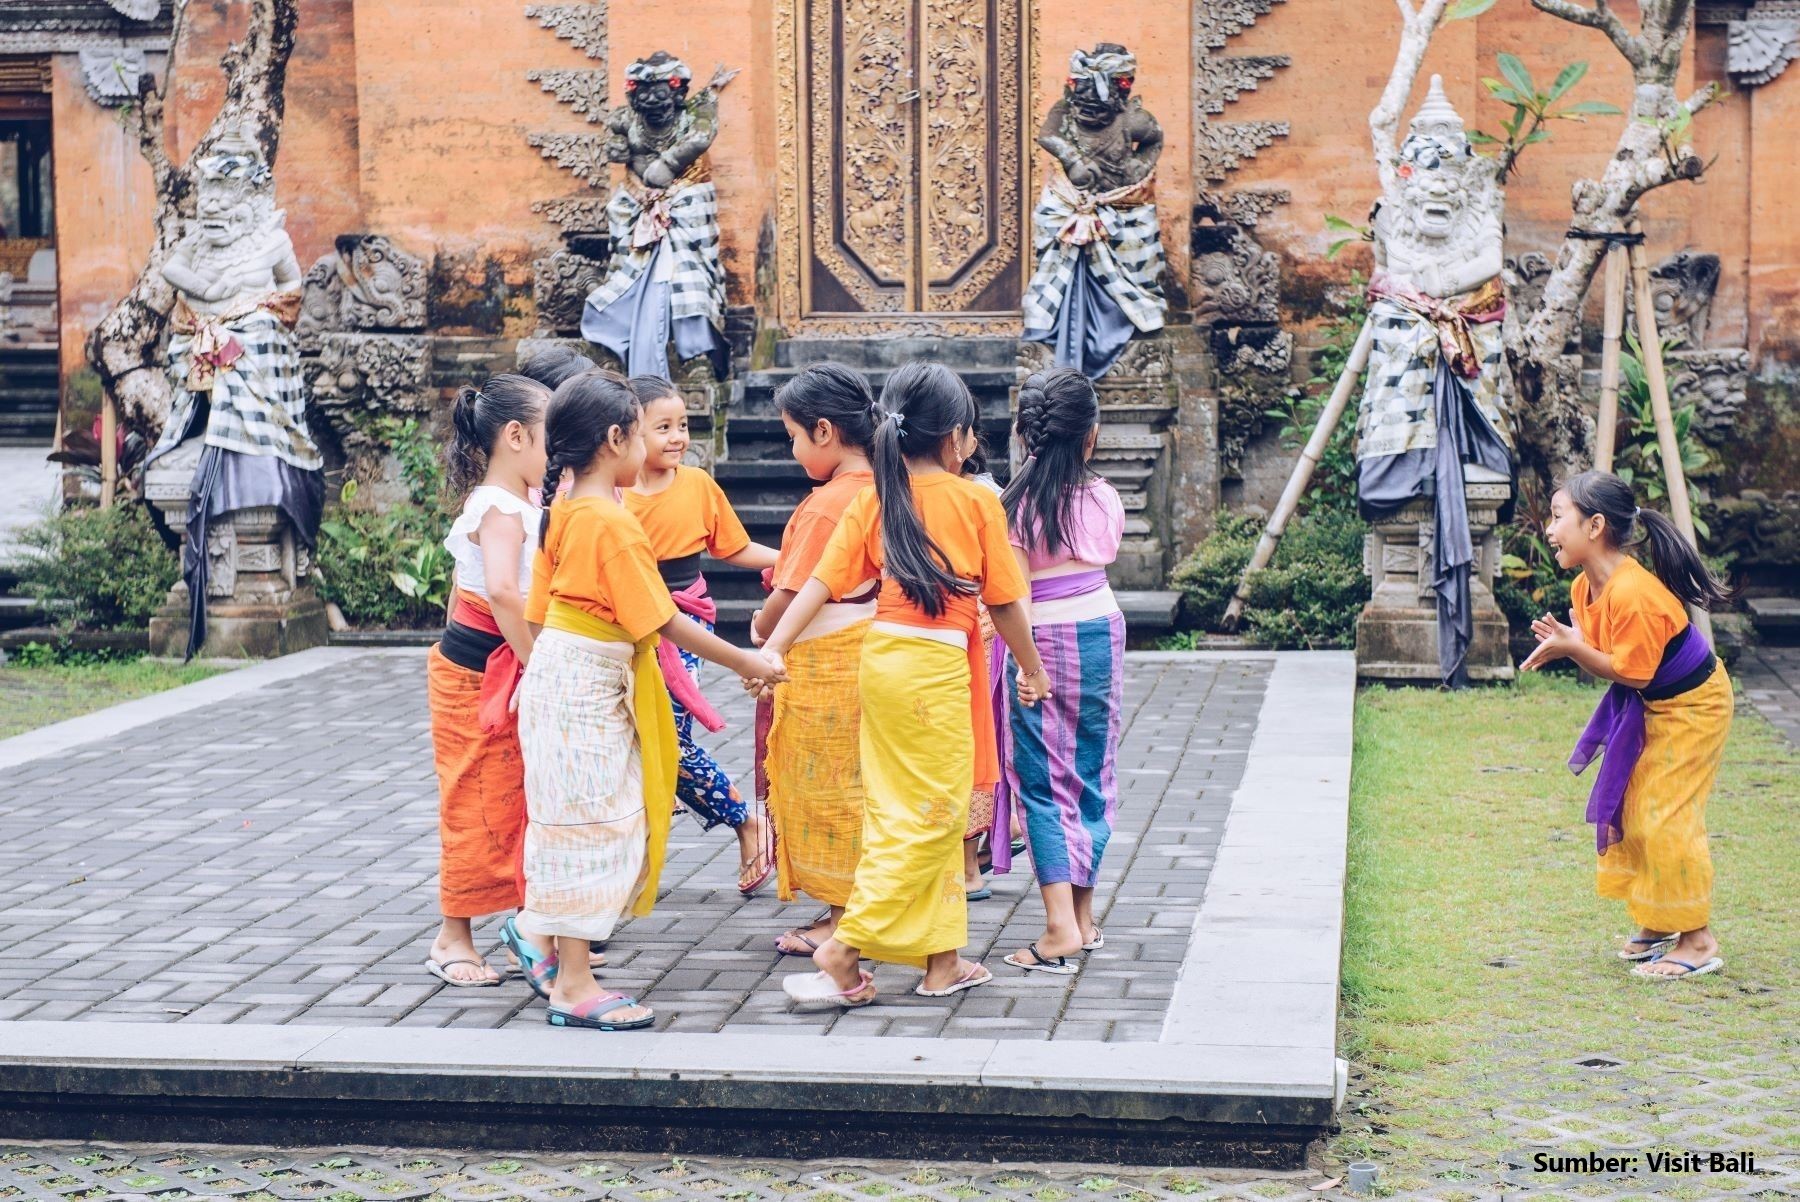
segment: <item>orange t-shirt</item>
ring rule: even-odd
[[[655,494],[641,494],[631,489],[624,493],[626,507],[641,524],[658,561],[684,558],[705,549],[716,559],[728,558],[747,547],[751,540],[722,490],[705,471],[683,464],[675,468],[675,478],[667,488]]]
[[[1007,604],[1027,596],[1030,589],[1010,546],[1005,515],[998,497],[987,487],[944,471],[911,477],[912,496],[926,533],[945,555],[955,576],[980,582],[979,598],[991,606]],[[858,589],[864,582],[881,574],[880,504],[874,487],[861,491],[846,508],[811,575],[825,583],[834,600]],[[933,621],[906,599],[897,582],[885,580],[876,616],[922,626],[958,625],[946,618]]]
[[[813,490],[796,508],[785,527],[772,580],[773,587],[799,592],[823,554],[846,509],[863,490],[873,485],[873,472],[868,470],[854,470],[839,474]]]
[[[673,617],[677,610],[659,573],[650,543],[639,523],[619,503],[599,496],[557,500],[547,509],[545,545],[537,552],[525,614],[529,622],[542,625],[551,599],[572,605],[625,629],[636,642],[658,629]]]
[[[1634,559],[1626,557],[1596,599],[1589,600],[1590,584],[1584,572],[1571,585],[1572,608],[1585,642],[1610,655],[1612,670],[1622,677],[1646,680],[1654,677],[1669,641],[1689,625],[1689,618],[1680,600],[1651,572]]]

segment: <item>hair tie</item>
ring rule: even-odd
[[[904,414],[898,411],[894,411],[888,415],[895,426],[904,434]]]
[[[1641,506],[1634,506],[1632,517],[1634,521],[1640,518],[1642,511]]]

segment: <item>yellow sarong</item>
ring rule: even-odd
[[[967,907],[962,874],[962,845],[974,775],[975,743],[970,717],[970,675],[966,650],[943,642],[871,629],[863,642],[859,679],[861,706],[860,741],[865,808],[862,855],[836,939],[879,961],[919,966],[932,954],[960,949],[967,944]]]
[[[673,811],[679,747],[669,696],[655,655],[660,636],[653,633],[635,642],[626,630],[578,607],[552,599],[546,613],[545,626],[600,641],[632,643],[633,718],[641,754],[647,842],[645,862],[629,912],[636,918],[650,915],[657,897],[661,871],[665,861]]]
[[[1645,737],[1643,750],[1626,787],[1621,827],[1624,837],[1597,860],[1596,888],[1600,896],[1625,901],[1632,921],[1649,930],[1687,932],[1708,925],[1713,874],[1704,814],[1722,756],[1734,709],[1732,687],[1722,662],[1704,684],[1672,699],[1645,702]]]
[[[775,824],[779,898],[790,902],[799,891],[829,906],[846,905],[862,850],[864,800],[860,741],[858,660],[871,623],[865,620],[842,630],[794,644],[786,659],[789,680],[776,690],[767,754],[768,805]]]

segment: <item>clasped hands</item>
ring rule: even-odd
[[[1520,665],[1520,671],[1534,671],[1558,659],[1569,657],[1579,648],[1586,645],[1578,626],[1572,624],[1575,616],[1571,609],[1571,624],[1566,625],[1548,613],[1532,621],[1531,628],[1539,644]]]

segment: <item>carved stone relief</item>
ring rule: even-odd
[[[336,241],[343,286],[342,306],[346,326],[359,330],[423,330],[426,324],[427,271],[425,261],[404,251],[383,234],[340,235]]]
[[[564,250],[533,261],[533,291],[541,332],[568,335],[578,335],[585,298],[605,279],[608,268],[607,261]]]
[[[558,38],[565,40],[592,59],[606,60],[608,47],[608,14],[605,0],[593,0],[589,3],[529,5],[524,9],[526,17],[537,20],[542,28],[553,31]]]
[[[608,71],[604,68],[581,70],[528,70],[526,77],[528,81],[539,83],[543,91],[552,95],[561,103],[568,106],[572,112],[584,115],[589,123],[599,123],[608,112]]]
[[[1264,250],[1244,228],[1231,223],[1196,225],[1192,228],[1191,297],[1195,321],[1204,325],[1274,323],[1278,318],[1279,261],[1274,252]]]
[[[1756,0],[1745,12],[1742,19],[1731,21],[1728,27],[1727,70],[1734,83],[1742,87],[1762,86],[1777,78],[1800,53],[1800,4],[1792,0]]]
[[[144,49],[120,45],[80,50],[79,57],[85,87],[90,98],[96,103],[106,107],[114,107],[131,102],[137,95],[141,80],[148,70]]]
[[[1750,371],[1750,354],[1746,348],[1729,349],[1677,349],[1669,354],[1666,364],[1673,408],[1678,410],[1691,404],[1695,410],[1695,424],[1702,436],[1715,438],[1731,431],[1747,399]]]
[[[525,77],[592,125],[602,122],[608,111],[608,8],[605,0],[586,3],[527,5],[525,16],[601,65],[596,68],[549,67],[528,71]],[[604,188],[611,174],[605,133],[585,134],[550,130],[529,133],[527,143],[591,189]],[[605,230],[605,197],[578,195],[535,202],[532,209],[566,231]]]
[[[1720,277],[1720,260],[1718,255],[1684,250],[1656,262],[1650,270],[1652,296],[1658,331],[1665,340],[1676,339],[1684,346],[1698,347],[1703,344],[1709,322],[1711,305]],[[1635,291],[1628,288],[1626,295],[1626,329],[1635,329]]]

